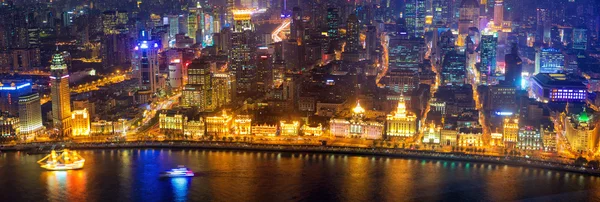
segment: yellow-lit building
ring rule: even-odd
[[[436,126],[434,123],[430,123],[424,130],[422,143],[423,142],[425,144],[440,144],[441,142],[441,128]]]
[[[252,133],[252,127],[251,125],[252,119],[250,115],[236,115],[236,117],[234,120],[234,134],[237,135],[251,135]]]
[[[114,133],[114,126],[113,122],[108,121],[104,120],[99,120],[101,121],[93,122],[91,123],[90,132],[91,135],[109,135]]]
[[[252,133],[256,136],[266,136],[273,137],[277,135],[277,125],[269,125],[266,124],[262,125],[253,125],[252,128]]]
[[[205,123],[203,119],[198,119],[200,120],[190,120],[186,123],[184,133],[185,136],[189,138],[196,139],[200,137],[204,136],[205,132]]]
[[[242,32],[247,30],[252,31],[254,30],[254,26],[251,22],[251,15],[252,15],[254,11],[249,9],[238,9],[232,11],[233,15],[233,19],[235,24],[234,27],[234,32]]]
[[[493,146],[503,146],[503,134],[501,133],[491,133],[491,138],[490,145]]]
[[[184,128],[185,124],[187,121],[187,117],[186,117],[181,113],[178,111],[168,110],[160,113],[159,118],[159,127],[161,131],[162,132],[166,133],[166,132],[174,134],[183,134],[184,132]]]
[[[7,116],[9,115],[4,116],[0,115],[0,137],[6,137],[13,136],[13,137],[19,134],[20,128],[20,121],[18,117]]]
[[[365,116],[364,118],[365,111],[358,102],[356,107],[352,109],[352,119],[344,119],[338,118],[330,120],[330,131],[332,135],[337,137],[352,138],[377,139],[383,139],[384,126],[383,124],[375,121],[365,121]]]
[[[480,128],[461,128],[459,129],[458,140],[458,146],[461,147],[483,147],[484,145],[483,139],[482,136],[482,129]]]
[[[403,96],[400,96],[400,100],[398,101],[398,105],[396,111],[388,115],[386,119],[386,135],[389,137],[410,137],[414,136],[417,132],[417,119],[415,113],[407,112],[406,107]]]
[[[566,131],[566,137],[571,147],[571,150],[577,152],[590,152],[596,149],[598,141],[598,131],[595,125],[595,120],[593,114],[589,114],[584,110],[579,114],[574,114],[566,118],[565,125],[564,127]]]
[[[452,128],[445,128],[441,129],[441,145],[449,147],[458,145],[458,132],[456,129]]]
[[[519,128],[519,120],[516,118],[505,118],[503,122],[503,140],[505,147],[507,147],[511,148],[515,147],[518,140]]]
[[[75,110],[73,111],[71,116],[72,130],[72,135],[75,136],[88,136],[90,133],[90,119],[89,114],[86,107],[82,110]]]
[[[321,124],[319,124],[316,126],[314,126],[312,127],[307,124],[304,124],[302,127],[303,134],[306,136],[322,136],[323,132],[323,129]]]
[[[222,113],[220,116],[216,116],[206,117],[205,119],[206,129],[206,133],[207,135],[211,135],[222,136],[229,135],[231,126],[232,118],[231,116],[227,114],[225,110],[224,109]]]
[[[300,125],[298,121],[295,121],[288,123],[285,121],[281,121],[280,124],[280,135],[283,136],[298,136]]]

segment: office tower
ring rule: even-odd
[[[230,71],[235,77],[236,84],[234,87],[236,94],[241,95],[245,94],[248,95],[256,90],[254,81],[256,68],[254,62],[254,55],[253,46],[254,48],[253,33],[254,27],[251,21],[251,11],[245,10],[234,10],[234,19],[235,23],[231,41],[232,41],[232,47],[230,55]]]
[[[389,44],[388,51],[389,65],[389,69],[410,70],[417,72],[419,69],[420,64],[422,64],[425,51],[425,42],[421,39],[409,39],[391,38]]]
[[[28,139],[30,135],[34,135],[40,132],[43,128],[42,116],[40,100],[39,94],[37,93],[31,93],[23,95],[19,97],[19,109],[20,131],[21,135]]]
[[[107,69],[114,66],[125,66],[131,61],[130,48],[130,39],[127,26],[128,17],[127,16],[127,12],[119,11],[105,11],[102,16],[102,22],[104,35],[102,36],[101,45],[102,53],[101,55],[103,68]]]
[[[176,89],[180,88],[184,85],[183,82],[183,65],[180,59],[175,59],[171,61],[170,62],[168,66],[168,76],[169,84],[171,88]]]
[[[84,110],[74,110],[72,113],[71,119],[72,127],[72,136],[88,136],[90,132],[90,118],[87,109],[82,109]]]
[[[234,0],[226,0],[226,15],[225,20],[224,27],[232,27],[234,23],[233,14],[234,8],[235,10],[234,4]]]
[[[403,15],[405,19],[408,33],[415,37],[419,38],[423,37],[425,31],[424,29],[426,14],[425,4],[425,0],[409,0],[405,6],[405,11]]]
[[[188,84],[184,88],[182,94],[182,106],[193,106],[198,107],[198,110],[202,112],[205,111],[209,111],[213,110],[212,101],[212,92],[211,69],[211,65],[208,61],[200,59],[195,59],[188,67],[188,72],[187,70],[188,78]]]
[[[234,78],[231,74],[227,73],[213,73],[211,76],[211,85],[213,89],[212,94],[212,104],[214,108],[218,108],[222,106],[230,104],[233,100],[235,95],[234,88],[235,82]]]
[[[55,53],[52,59],[51,72],[50,80],[51,80],[50,86],[51,84],[52,118],[53,126],[58,132],[59,137],[67,137],[71,135],[71,110],[69,80],[69,76],[67,66],[61,53]]]
[[[353,14],[348,17],[347,24],[346,39],[347,43],[344,51],[346,52],[353,53],[358,53],[361,49],[362,51],[362,46],[360,43],[359,35],[360,33],[359,27],[359,23],[358,19],[356,15]]]
[[[267,92],[271,89],[273,88],[273,67],[272,69],[273,60],[272,55],[271,55],[267,53],[260,53],[258,57],[257,58],[257,76],[256,74],[257,88],[258,92],[263,92],[263,93]]]
[[[339,38],[339,13],[339,9],[334,7],[331,7],[327,9],[327,18],[328,37],[332,40],[338,40]]]
[[[377,39],[377,31],[375,26],[371,25],[367,25],[366,40],[366,59],[369,60],[374,60],[376,57],[376,52],[378,40]]]
[[[459,34],[457,42],[457,45],[462,47],[466,44],[465,40],[469,32],[469,28],[474,27],[478,27],[479,21],[478,23],[479,13],[479,2],[475,0],[462,0],[461,5],[459,9],[459,17],[458,28]]]
[[[442,81],[442,85],[457,85],[462,86],[465,82],[466,66],[465,61],[466,63],[466,57],[464,53],[460,53],[455,51],[447,52],[443,60],[441,77]]]
[[[158,84],[157,77],[159,70],[158,52],[160,48],[157,42],[153,41],[140,41],[135,47],[133,51],[132,68],[134,77],[138,79],[138,85],[141,91],[149,91],[153,93],[156,93],[158,89]]]
[[[493,21],[494,19],[494,25],[498,26],[502,26],[504,19],[504,9],[503,0],[495,0],[494,11],[494,16]],[[489,0],[491,1],[493,0]]]
[[[564,65],[565,59],[563,54],[559,50],[551,48],[543,48],[536,51],[535,60],[535,69],[534,74],[543,73],[560,73],[564,72]]]
[[[170,40],[174,40],[176,35],[180,33],[179,20],[179,16],[177,15],[170,15],[168,16],[169,30],[169,38]]]
[[[7,113],[12,116],[17,116],[19,111],[19,104],[18,106],[19,97],[23,95],[30,94],[32,91],[31,83],[24,81],[7,81],[9,80],[0,82],[0,109],[2,113]]]
[[[516,96],[516,86],[512,85],[509,83],[500,83],[499,85],[495,85],[489,86],[489,91],[487,100],[488,100],[486,107],[487,109],[497,113],[508,112],[515,114],[517,113]]]
[[[304,35],[304,31],[303,18],[302,20],[303,15],[302,11],[303,10],[298,7],[294,7],[293,9],[291,22],[290,27],[290,39],[292,40],[296,40],[299,46],[303,44]]]
[[[444,25],[449,23],[452,22],[452,15],[453,17],[452,10],[452,2],[447,0],[432,0],[433,19],[433,23],[435,24],[439,24]]]
[[[551,19],[551,13],[549,9],[547,8],[537,8],[536,12],[537,16],[537,21],[536,26],[537,24],[536,33],[536,43],[549,43],[550,39],[550,26],[552,22]],[[542,6],[544,5],[539,5]]]
[[[198,24],[202,24],[198,21],[203,17],[201,13],[202,7],[201,7],[199,2],[197,2],[197,6],[195,7],[190,7],[189,10],[187,23],[187,31],[188,37],[189,37],[194,40],[194,43],[198,43],[201,42],[202,38],[197,39],[197,32],[203,28]]]
[[[498,46],[498,38],[496,33],[484,32],[481,37],[480,50],[480,62],[481,60],[480,69],[480,74],[487,74],[488,76],[492,76],[495,74],[497,63],[497,55],[496,51]]]
[[[521,77],[522,69],[522,60],[519,56],[517,47],[513,43],[513,46],[510,54],[506,54],[505,57],[505,81],[506,81],[517,87],[517,89],[521,89],[521,82],[523,82]]]
[[[572,38],[573,44],[573,49],[580,50],[587,50],[588,40],[588,30],[585,28],[579,27],[581,28],[574,28],[573,31],[573,40]]]
[[[409,95],[414,91],[415,91],[419,84],[419,76],[418,72],[410,70],[389,70],[385,76],[382,80],[385,86],[385,88],[397,93],[403,93]]]

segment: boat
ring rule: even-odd
[[[42,168],[53,171],[62,171],[79,169],[83,168],[85,161],[83,158],[74,151],[72,151],[65,149],[59,154],[53,149],[50,154],[38,161]]]
[[[160,176],[161,177],[169,178],[182,177],[192,177],[195,175],[194,172],[182,165],[179,165],[178,168],[174,168],[161,173]]]

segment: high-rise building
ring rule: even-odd
[[[423,40],[419,39],[411,39],[391,38],[389,44],[389,49],[388,53],[389,63],[389,69],[410,70],[415,71],[419,71],[419,66],[423,63],[423,59],[425,52],[425,45]]]
[[[458,85],[462,86],[465,82],[466,66],[466,57],[464,53],[460,53],[456,51],[453,51],[446,53],[443,60],[441,77],[442,81],[442,85]]]
[[[495,73],[497,65],[497,55],[496,51],[498,46],[498,38],[496,33],[483,33],[481,38],[480,49],[480,62],[481,60],[480,69],[480,74],[485,74],[491,76]]]
[[[0,83],[0,109],[2,113],[7,113],[12,116],[17,116],[19,112],[19,104],[18,106],[19,97],[23,95],[30,94],[32,91],[31,83],[24,81],[4,81]]]
[[[366,58],[367,60],[371,60],[375,59],[376,55],[377,43],[378,43],[377,38],[377,31],[375,26],[371,25],[367,25],[366,40]]]
[[[359,23],[358,19],[356,15],[353,14],[348,17],[347,23],[346,36],[347,43],[345,47],[345,52],[354,53],[359,53],[360,50],[362,50],[362,46],[360,43],[359,35],[360,33],[359,27]]]
[[[499,113],[501,114],[505,112],[510,113],[516,114],[517,107],[516,104],[516,86],[508,84],[501,83],[500,85],[489,86],[489,92],[487,98],[488,102],[486,106],[487,109],[498,114]]]
[[[516,118],[505,118],[503,122],[503,140],[505,147],[509,148],[513,148],[515,147],[518,140],[519,130],[519,120]]]
[[[130,43],[129,30],[127,26],[128,18],[127,12],[121,11],[105,11],[102,16],[103,34],[101,42],[102,44],[102,53],[101,55],[103,67],[106,69],[115,66],[126,66],[131,61]]]
[[[405,6],[405,11],[403,14],[403,18],[405,19],[408,33],[415,37],[420,38],[424,36],[425,30],[424,26],[425,26],[426,11],[425,7],[426,1],[424,0],[408,0]]]
[[[334,7],[331,7],[327,9],[327,29],[328,37],[332,40],[338,40],[339,38],[339,22],[340,18],[339,13],[339,9]]]
[[[411,137],[415,135],[418,131],[417,126],[417,119],[415,114],[406,110],[406,106],[404,100],[404,96],[401,94],[396,111],[391,114],[387,115],[386,122],[386,137]]]
[[[90,118],[87,109],[82,109],[84,110],[75,110],[73,111],[71,116],[72,130],[72,136],[88,136],[90,133]]]
[[[30,139],[30,138],[43,130],[42,116],[40,100],[39,94],[37,93],[31,93],[23,95],[19,97],[19,111],[20,129],[20,133],[23,137],[23,139]]]
[[[256,69],[255,65],[254,48],[253,34],[254,26],[251,21],[251,17],[252,11],[246,10],[234,10],[234,19],[235,23],[231,41],[232,41],[232,48],[230,54],[230,71],[235,77],[236,85],[233,86],[237,95],[248,95],[256,90],[255,87],[255,75]]]
[[[464,46],[466,43],[466,37],[469,32],[469,28],[474,27],[478,27],[479,22],[478,21],[480,15],[479,10],[480,12],[480,6],[478,0],[462,0],[459,10],[459,15],[458,28],[459,34],[457,42],[457,46]]]
[[[197,106],[199,111],[210,111],[214,109],[212,102],[213,91],[211,77],[211,70],[210,63],[205,60],[197,59],[192,62],[188,67],[188,84],[184,88],[182,94],[182,106]]]
[[[503,0],[495,0],[494,11],[494,18],[493,18],[495,26],[502,26],[504,19],[504,7]],[[489,0],[491,1],[493,0]]]
[[[189,8],[189,12],[187,20],[187,32],[189,37],[194,40],[194,43],[198,43],[201,42],[202,38],[198,39],[197,38],[197,32],[203,28],[198,26],[200,25],[199,20],[201,20],[203,16],[202,15],[202,7],[201,7],[199,2],[197,2],[197,6]]]
[[[139,88],[143,91],[149,91],[153,93],[156,93],[158,89],[158,80],[157,78],[159,70],[159,65],[158,52],[160,48],[159,44],[154,41],[140,41],[135,47],[133,51],[132,68],[134,77],[138,78],[138,82]]]
[[[452,10],[452,3],[451,1],[443,0],[432,0],[433,20],[434,25],[435,24],[439,24],[437,23],[444,25],[448,23],[452,22],[453,17]]]
[[[291,22],[290,27],[290,39],[295,40],[297,41],[298,45],[302,45],[303,44],[304,34],[304,29],[303,16],[302,9],[298,7],[294,7],[293,9]]]
[[[517,46],[515,45],[514,44],[511,50],[511,53],[505,55],[505,80],[515,86],[516,86],[519,90],[522,85],[522,60],[519,56]]]
[[[183,65],[180,59],[171,60],[168,66],[168,73],[169,71],[168,77],[169,85],[171,88],[176,89],[183,87],[184,83],[183,76],[184,78],[183,71]]]
[[[227,73],[213,73],[211,79],[211,85],[213,86],[212,99],[212,105],[216,108],[226,105],[230,104],[234,98],[235,92],[233,91],[234,87],[236,81],[232,75]]]
[[[419,84],[419,76],[418,72],[409,70],[388,70],[385,76],[382,80],[385,84],[385,88],[386,88],[397,93],[411,94],[412,92],[416,90]]]
[[[52,120],[54,128],[58,131],[58,135],[62,137],[67,137],[71,135],[71,106],[70,99],[69,76],[67,66],[61,53],[55,53],[52,59],[51,72],[50,78],[51,82]]]
[[[585,28],[574,28],[573,31],[573,40],[572,38],[573,44],[573,49],[580,50],[586,50],[588,45],[588,30]]]
[[[551,48],[543,48],[537,51],[536,50],[535,61],[535,69],[534,74],[543,73],[560,73],[564,71],[564,67],[565,59],[563,54],[559,50]]]
[[[128,18],[128,13],[125,11],[118,11],[109,10],[111,11],[107,11],[103,12],[102,19],[102,23],[104,35],[119,34],[123,32],[123,31],[127,31],[127,27],[125,26],[127,23],[129,19]]]
[[[170,15],[168,16],[169,28],[169,38],[170,40],[174,40],[176,35],[180,33],[179,20],[179,15]]]

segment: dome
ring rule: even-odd
[[[356,114],[362,114],[366,111],[361,107],[359,102],[357,102],[357,105],[354,109],[353,107],[353,112]]]

